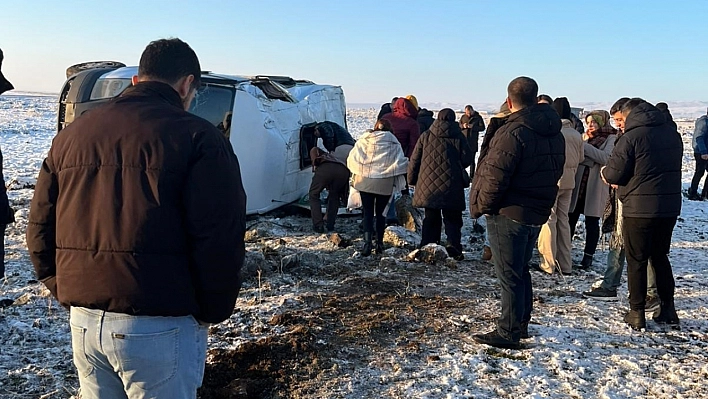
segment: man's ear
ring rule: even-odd
[[[513,106],[511,101],[509,97],[506,98],[506,103],[509,109],[509,110],[513,112]]]
[[[138,84],[139,80],[138,81],[138,77],[137,75],[133,75],[131,81],[134,86]]]
[[[186,99],[189,95],[191,91],[192,84],[194,80],[194,75],[189,75],[182,78],[177,82],[175,89],[176,88],[179,94],[182,99]]]

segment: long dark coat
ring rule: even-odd
[[[470,165],[474,159],[466,139],[462,134],[457,123],[453,121],[441,120],[440,116],[433,124],[430,129],[420,137],[411,157],[408,168],[408,183],[417,187],[413,199],[413,206],[425,208],[462,210],[466,208],[464,193],[465,186],[463,178],[464,169]]]

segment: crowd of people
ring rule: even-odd
[[[395,195],[412,196],[412,206],[424,209],[420,246],[440,244],[443,227],[449,256],[464,260],[462,241],[463,212],[466,208],[465,189],[469,189],[469,211],[472,219],[486,218],[485,259],[492,260],[501,289],[501,314],[493,330],[472,336],[478,343],[505,348],[519,348],[530,333],[533,291],[530,271],[567,274],[592,265],[601,232],[612,234],[603,283],[583,293],[588,299],[615,300],[626,259],[631,307],[623,320],[634,329],[646,328],[646,313],[654,310],[653,321],[671,326],[680,325],[674,304],[674,280],[668,256],[673,229],[681,210],[681,164],[683,145],[666,103],[653,105],[640,98],[621,98],[608,110],[592,110],[580,120],[572,113],[568,98],[539,95],[536,81],[520,76],[508,83],[506,100],[487,125],[470,104],[458,121],[452,108],[433,112],[419,106],[416,96],[396,97],[382,106],[373,128],[356,140],[341,126],[324,120],[313,129],[325,148],[313,147],[309,154],[314,173],[309,195],[314,232],[334,231],[339,206],[352,193],[359,195],[363,211],[363,257],[384,252],[383,235]],[[38,278],[70,312],[73,351],[83,397],[116,397],[136,394],[153,397],[194,397],[202,379],[208,325],[230,317],[241,285],[240,269],[244,261],[245,199],[238,160],[223,131],[187,111],[200,84],[201,69],[195,52],[179,38],[151,42],[144,50],[133,86],[114,101],[80,117],[56,136],[40,171],[29,216],[27,244]],[[692,200],[706,199],[706,184],[699,195],[698,186],[708,167],[708,115],[697,120],[693,143],[697,169],[687,196]],[[580,215],[584,216],[586,233],[582,261],[572,264],[571,243]],[[13,220],[4,186],[0,194],[0,230]],[[324,216],[320,196],[326,188],[329,196]],[[0,73],[0,92],[12,88]],[[532,262],[533,248],[538,248],[540,263]],[[485,132],[481,147],[477,147],[480,133]]]

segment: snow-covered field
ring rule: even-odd
[[[385,257],[359,258],[357,250],[361,245],[356,216],[337,220],[339,234],[354,241],[352,246],[335,246],[326,235],[312,233],[308,216],[282,211],[250,220],[247,249],[249,276],[231,319],[210,329],[210,353],[201,398],[588,398],[708,398],[708,274],[706,267],[707,203],[685,201],[682,214],[674,232],[671,259],[676,279],[676,304],[682,327],[680,331],[663,331],[651,320],[645,332],[634,332],[621,321],[628,306],[625,280],[616,303],[593,302],[580,294],[602,278],[607,247],[601,245],[592,269],[563,278],[532,273],[535,292],[530,348],[523,350],[499,350],[468,342],[470,334],[491,329],[498,312],[498,291],[491,265],[478,260],[482,237],[472,232],[472,221],[466,215],[464,228],[466,261],[429,264],[405,261],[406,248],[389,248]],[[6,279],[0,287],[0,398],[70,398],[79,386],[72,362],[68,314],[35,279],[23,238],[35,177],[54,136],[56,97],[0,96],[0,138],[11,205],[15,208],[17,222],[6,231]],[[348,110],[348,125],[355,137],[372,125],[378,108]],[[693,157],[690,142],[693,119],[678,122],[685,144],[684,187],[693,174]],[[581,254],[582,234],[574,242],[576,258]]]

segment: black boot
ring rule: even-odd
[[[383,234],[377,234],[376,241],[375,250],[376,254],[381,255],[382,255],[384,251],[383,238]]]
[[[522,322],[520,325],[521,331],[520,335],[521,339],[526,339],[531,338],[528,328],[529,322]]]
[[[671,300],[661,301],[660,309],[655,312],[653,316],[653,319],[656,323],[674,325],[678,325],[680,322],[675,309],[673,299]]]
[[[687,198],[690,200],[695,201],[699,201],[703,200],[703,195],[699,196],[697,192],[697,188],[696,190],[694,190],[690,188],[689,189],[687,193]],[[705,188],[704,186],[704,190],[705,192]]]
[[[635,310],[630,310],[624,317],[624,321],[628,324],[635,330],[641,330],[642,328],[646,328],[646,324],[645,313],[643,310],[639,311]]]
[[[371,255],[372,249],[372,233],[370,232],[365,232],[364,235],[364,245],[362,251],[362,256],[366,257]]]
[[[589,269],[593,262],[593,255],[589,254],[584,254],[583,258],[578,266],[579,269]]]

